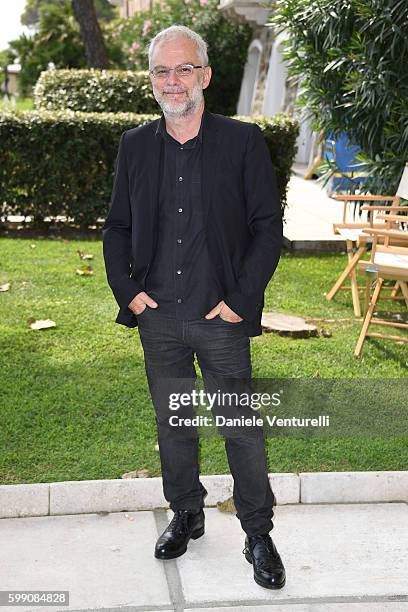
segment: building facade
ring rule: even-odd
[[[160,0],[110,0],[110,3],[114,5],[119,7],[120,16],[126,18],[132,17],[136,13],[142,11],[151,10],[154,4],[160,3]]]
[[[265,7],[265,2],[260,2],[256,0],[220,0],[219,8],[229,18],[236,21],[244,21],[252,27],[253,37],[248,49],[248,53],[242,81],[240,94],[237,106],[237,114],[246,115],[261,115],[270,116],[280,112],[297,115],[300,123],[300,132],[297,143],[298,147],[296,162],[304,164],[309,164],[314,155],[313,148],[314,136],[308,121],[300,115],[295,105],[299,92],[296,83],[289,79],[287,65],[283,57],[284,33],[277,35],[272,26],[268,24],[271,11]]]

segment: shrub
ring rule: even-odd
[[[35,107],[39,110],[72,110],[86,112],[129,112],[150,114],[157,112],[158,106],[151,90],[150,78],[147,71],[100,70],[96,69],[72,70],[50,70],[42,72],[34,90]]]
[[[82,227],[93,224],[106,215],[111,194],[118,143],[122,132],[154,119],[158,115],[139,115],[132,113],[88,113],[69,111],[34,111],[0,114],[0,211],[2,215],[10,214],[31,215],[36,222],[48,217],[65,216]],[[257,122],[263,130],[277,175],[282,208],[286,205],[286,188],[296,148],[298,125],[294,119],[283,115],[269,118],[241,118]]]

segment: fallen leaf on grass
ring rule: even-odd
[[[6,283],[2,285],[0,285],[0,292],[4,292],[9,290],[11,286],[11,283]]]
[[[48,329],[49,328],[56,327],[56,323],[54,321],[50,320],[41,320],[29,319],[28,322],[30,324],[30,328],[34,330]]]
[[[36,245],[35,244],[31,244],[30,246],[32,249],[36,248]]]
[[[77,253],[78,253],[81,260],[89,260],[94,258],[95,257],[91,254],[87,254],[82,251],[78,250],[77,249]]]
[[[79,275],[93,275],[94,273],[91,265],[84,265],[82,266],[76,270],[76,273]]]
[[[321,337],[330,338],[332,337],[332,333],[328,330],[323,328],[321,330],[320,328],[319,334]]]

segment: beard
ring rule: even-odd
[[[166,117],[177,118],[186,116],[198,109],[203,99],[202,79],[201,82],[197,83],[192,89],[177,89],[173,90],[173,93],[177,93],[181,91],[185,91],[185,95],[182,102],[177,100],[168,99],[166,94],[159,92],[153,85],[153,93],[156,100]],[[169,87],[165,91],[172,91]]]

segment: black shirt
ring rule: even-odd
[[[180,320],[190,320],[202,318],[223,298],[222,289],[216,277],[209,257],[203,220],[202,189],[201,173],[202,155],[203,121],[197,135],[183,144],[174,139],[167,131],[163,115],[157,129],[163,139],[163,152],[161,160],[159,197],[158,236],[156,252],[146,280],[145,291],[158,303],[160,312],[173,316]]]

